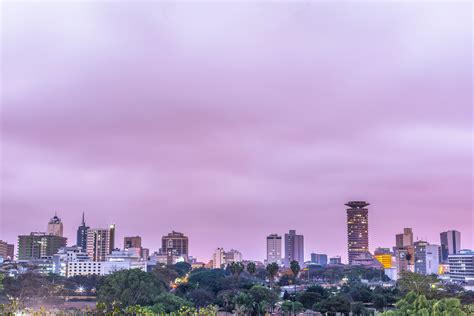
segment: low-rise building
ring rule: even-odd
[[[461,250],[459,253],[455,254],[448,255],[449,272],[449,276],[450,280],[457,282],[466,283],[474,283],[474,251],[470,250]]]

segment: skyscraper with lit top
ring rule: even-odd
[[[361,254],[368,252],[369,247],[368,232],[368,208],[367,208],[370,204],[364,201],[350,201],[344,205],[348,206],[347,213],[347,232],[348,240],[347,244],[348,248],[348,259],[350,265],[354,259]]]

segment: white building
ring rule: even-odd
[[[474,251],[468,250],[461,250],[459,253],[450,255],[448,256],[449,272],[449,276],[451,280],[457,282],[474,283]]]
[[[59,249],[57,254],[53,255],[53,273],[58,274],[62,276],[67,276],[67,270],[69,262],[80,262],[91,261],[87,254],[83,251],[81,247],[75,246],[71,247],[64,247]]]
[[[68,262],[67,265],[67,277],[72,277],[78,275],[88,276],[89,275],[103,275],[103,270],[102,265],[106,262],[88,261],[76,261],[74,262]]]
[[[215,269],[222,268],[225,264],[225,252],[223,248],[217,248],[214,253],[213,256],[213,268]]]
[[[240,251],[233,249],[229,250],[231,251],[225,252],[225,261],[226,265],[235,262],[242,262],[242,254]]]

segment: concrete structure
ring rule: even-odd
[[[0,260],[4,261],[9,260],[14,260],[14,245],[1,240],[0,241]]]
[[[103,275],[103,270],[102,265],[106,262],[88,261],[74,261],[72,262],[68,262],[67,265],[67,277],[71,277],[79,275],[85,276],[92,275]]]
[[[33,232],[28,235],[22,235],[18,236],[18,260],[28,260],[39,259],[52,256],[57,252],[59,248],[66,246],[67,242],[67,238],[57,235],[51,234],[47,234],[43,232]]]
[[[139,236],[135,236],[131,237],[124,237],[124,249],[131,248],[142,248],[141,239],[141,237]]]
[[[68,276],[68,270],[67,272],[69,262],[85,262],[91,261],[86,252],[80,247],[76,246],[70,247],[64,247],[59,249],[57,253],[53,255],[52,259],[53,263],[52,272],[59,275],[64,276]]]
[[[341,257],[339,256],[334,256],[336,257],[331,257],[329,260],[329,264],[332,265],[341,265],[342,263]]]
[[[368,218],[368,210],[367,208],[370,204],[364,201],[351,201],[345,204],[345,205],[349,207],[347,210],[347,236],[348,258],[349,264],[351,264],[353,259],[361,254],[368,252],[369,247]]]
[[[328,263],[328,258],[326,254],[323,254],[311,253],[311,263],[323,266],[326,266]]]
[[[47,234],[50,235],[54,235],[62,237],[63,235],[63,224],[60,218],[55,214],[55,216],[49,220],[47,227]]]
[[[214,269],[221,268],[225,265],[225,252],[223,248],[217,248],[214,253],[213,256],[212,263],[213,261],[213,267]]]
[[[94,261],[105,261],[107,255],[111,254],[112,250],[114,249],[115,231],[115,225],[110,225],[109,228],[100,228],[88,229],[87,234],[87,244],[86,251],[89,257]]]
[[[232,249],[229,251],[224,253],[225,259],[225,264],[227,265],[234,262],[242,262],[242,254],[240,251],[233,249]]]
[[[474,283],[474,251],[468,250],[461,250],[456,254],[452,254],[448,256],[449,271],[449,279],[455,282],[466,283],[470,284]]]
[[[266,242],[266,260],[267,264],[274,263],[276,263],[280,265],[282,262],[282,237],[277,234],[272,234],[268,236],[267,235]]]
[[[182,256],[180,256],[172,254],[162,254],[156,252],[149,256],[148,260],[145,259],[149,268],[148,270],[151,270],[154,266],[161,265],[171,265],[175,264],[179,262],[185,262],[185,258]]]
[[[446,262],[448,260],[448,256],[453,254],[457,254],[461,249],[461,233],[457,231],[453,230],[449,230],[451,231],[442,232],[440,235],[441,249],[441,260],[442,262]]]
[[[393,256],[389,248],[382,248],[380,247],[375,249],[374,253],[374,257],[380,262],[385,269],[387,269],[392,268]]]
[[[161,254],[165,254],[172,253],[173,255],[182,256],[187,260],[189,253],[189,242],[188,237],[182,233],[173,231],[170,233],[162,237],[162,246],[161,251],[160,249]]]
[[[85,220],[85,215],[83,211],[82,217],[82,221],[80,226],[78,227],[76,237],[76,244],[77,246],[82,248],[85,251],[87,248],[87,232],[90,227],[86,225]]]
[[[439,261],[440,247],[437,245],[431,245],[425,241],[418,241],[414,243],[415,251],[415,273],[427,275],[432,274],[438,274],[439,265]]]
[[[354,257],[351,262],[351,265],[356,266],[362,266],[370,268],[382,269],[383,265],[369,252],[363,252]]]
[[[396,247],[399,248],[403,248],[409,246],[413,246],[413,233],[412,228],[404,228],[403,233],[399,234],[396,235]]]
[[[301,268],[304,266],[304,235],[297,235],[295,230],[290,230],[288,234],[285,234],[285,258],[284,262],[285,266],[289,267],[291,262],[291,261],[295,260],[299,262]]]

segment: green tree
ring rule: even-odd
[[[266,270],[268,278],[269,279],[271,288],[273,288],[273,286],[274,280],[277,274],[278,274],[279,268],[278,264],[274,262],[267,265]]]
[[[188,288],[193,289],[198,287],[204,289],[209,290],[216,293],[221,289],[222,282],[225,278],[225,272],[221,269],[201,269],[203,270],[192,271],[188,279]]]
[[[244,264],[243,266],[242,262],[232,262],[230,265],[230,270],[233,275],[237,277],[237,279],[240,279],[240,275],[244,270]]]
[[[405,293],[412,292],[419,295],[423,295],[430,298],[436,288],[439,281],[436,276],[432,275],[424,275],[407,271],[401,273],[400,277],[397,282],[399,287],[401,291]]]
[[[162,293],[156,297],[154,301],[154,305],[152,309],[157,313],[173,313],[177,311],[184,306],[193,306],[190,302],[180,297],[170,293]]]
[[[138,269],[132,269],[128,270],[120,270],[110,275],[105,278],[103,284],[99,287],[97,296],[98,302],[110,303],[111,302],[119,302],[122,306],[139,305],[152,305],[158,295],[162,293],[166,290],[161,282],[155,278],[149,273],[144,272]]]
[[[304,309],[304,307],[300,302],[284,301],[281,306],[281,311],[287,315],[289,315],[299,313],[303,311]]]
[[[183,277],[188,273],[190,272],[192,268],[190,263],[185,262],[179,262],[172,266],[172,267],[177,273],[179,277]]]
[[[294,279],[296,280],[300,271],[300,266],[298,262],[299,261],[293,260],[290,264],[290,268],[293,274]]]
[[[241,292],[234,298],[235,310],[236,314],[240,316],[241,315],[247,315],[251,313],[252,313],[254,305],[255,302],[250,294],[242,292]]]
[[[272,311],[275,305],[278,300],[278,296],[275,292],[268,288],[260,285],[254,285],[249,291],[249,293],[253,299],[253,301],[257,303],[258,304],[262,304],[260,303],[265,302],[271,307]]]
[[[214,294],[212,291],[204,289],[198,288],[197,288],[188,293],[188,297],[194,304],[198,310],[202,307],[204,307],[210,305],[214,302]]]
[[[248,263],[246,268],[248,273],[253,276],[253,274],[254,276],[257,270],[256,267],[256,264],[253,262],[250,262]]]
[[[313,309],[322,313],[334,313],[338,312],[343,313],[349,313],[351,308],[351,303],[349,299],[345,296],[340,294],[337,294],[337,295],[329,297],[329,298],[321,301],[313,306]]]

